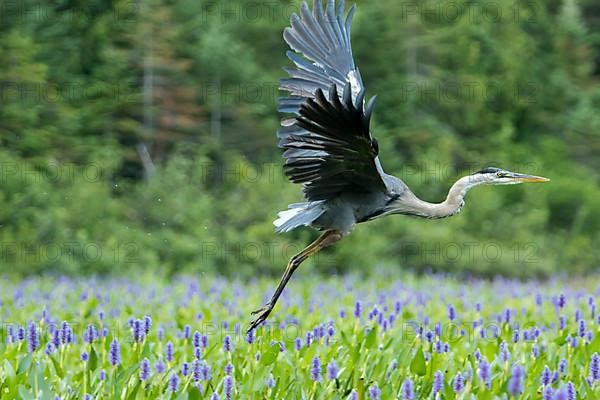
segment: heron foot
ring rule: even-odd
[[[250,326],[247,331],[248,332],[252,331],[265,321],[273,309],[273,307],[269,302],[261,308],[251,312],[251,316],[252,315],[256,317],[251,321]]]

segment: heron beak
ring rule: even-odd
[[[510,177],[513,178],[516,182],[523,183],[549,182],[551,180],[550,179],[543,177],[531,175],[514,173],[516,174]]]

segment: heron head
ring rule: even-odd
[[[471,177],[476,183],[494,185],[506,185],[533,182],[547,182],[551,180],[543,177],[513,172],[494,167],[487,167],[471,175]]]

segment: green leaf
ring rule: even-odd
[[[275,345],[269,346],[267,350],[266,351],[262,353],[261,360],[261,364],[268,365],[273,364],[277,358],[280,352],[280,347],[276,344]]]
[[[91,347],[90,351],[89,356],[88,364],[91,371],[95,371],[98,366],[98,359],[99,359],[94,347]]]
[[[54,367],[56,375],[57,375],[61,378],[64,378],[64,372],[59,363],[54,356],[50,355],[49,357]]]
[[[17,370],[17,375],[23,374],[24,373],[28,371],[31,365],[33,353],[29,353],[24,357],[23,357],[19,363]]]
[[[365,348],[370,349],[374,348],[376,346],[377,340],[377,330],[376,328],[372,328],[368,333],[365,339]]]
[[[19,395],[21,400],[35,400],[34,396],[30,393],[24,385],[19,385],[18,390]]]
[[[427,372],[426,367],[426,363],[422,347],[419,347],[419,348],[415,354],[411,362],[410,367],[411,372],[412,372],[420,376],[424,376]]]

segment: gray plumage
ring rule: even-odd
[[[485,174],[494,175],[499,169],[489,168],[457,182],[443,203],[434,204],[419,200],[401,180],[385,173],[379,160],[379,145],[370,133],[370,121],[375,102],[374,96],[365,106],[365,91],[362,80],[353,58],[350,40],[350,29],[355,6],[344,17],[344,0],[336,8],[334,0],[328,0],[325,10],[321,0],[314,0],[312,13],[304,1],[300,7],[300,15],[291,15],[291,26],[285,29],[283,37],[293,51],[286,53],[297,68],[285,68],[290,77],[281,80],[280,88],[290,94],[279,100],[279,111],[294,115],[282,120],[282,126],[278,132],[279,146],[284,149],[284,172],[292,182],[302,184],[306,202],[290,205],[288,210],[279,213],[279,217],[274,223],[278,232],[286,232],[302,225],[309,225],[319,229],[335,229],[345,234],[351,231],[355,224],[391,214],[407,214],[430,218],[441,218],[456,214],[463,207],[466,191],[479,184],[488,183],[499,184],[518,183],[517,181],[503,182],[487,179]]]
[[[314,0],[312,13],[304,1],[300,7],[300,15],[291,15],[291,26],[285,29],[284,38],[292,50],[286,53],[296,68],[286,68],[289,77],[282,79],[279,87],[289,94],[279,100],[278,110],[288,115],[282,122],[278,132],[279,146],[284,149],[284,172],[291,182],[301,184],[306,202],[293,204],[285,211],[279,212],[279,218],[274,223],[278,232],[286,232],[300,226],[307,225],[325,232],[320,237],[291,259],[281,280],[270,301],[263,307],[252,314],[256,316],[247,330],[252,330],[266,320],[293,273],[304,260],[321,249],[332,245],[350,232],[356,224],[394,214],[412,215],[427,218],[443,218],[457,214],[462,209],[467,191],[475,186],[487,184],[500,185],[528,182],[545,182],[546,178],[512,172],[493,167],[489,167],[461,178],[451,187],[445,200],[439,203],[431,203],[421,200],[399,179],[384,172],[379,159],[379,145],[370,130],[370,122],[375,103],[374,97],[365,103],[365,89],[358,69],[353,59],[350,41],[350,28],[355,6],[344,16],[344,0],[336,8],[334,0],[328,0],[325,10],[321,0]]]

